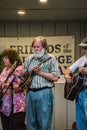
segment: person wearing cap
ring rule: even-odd
[[[87,130],[87,80],[84,80],[83,82],[81,91],[80,91],[78,96],[77,97],[75,102],[76,104],[76,126],[78,130]],[[81,57],[76,61],[68,68],[65,70],[64,74],[66,82],[71,83],[72,81],[71,73],[72,75],[77,69],[78,73],[82,73],[84,76],[84,74],[87,75],[87,67],[83,66],[87,63],[87,37],[85,38],[84,38],[78,46],[81,47],[83,54],[83,56]]]

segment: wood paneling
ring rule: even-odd
[[[18,23],[18,26],[17,31],[18,29],[17,33],[18,37],[28,37],[29,35],[29,29],[30,31],[29,24],[27,23]]]

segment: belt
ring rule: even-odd
[[[53,87],[45,87],[41,88],[29,88],[30,91],[34,91],[34,92],[46,89],[51,89]]]

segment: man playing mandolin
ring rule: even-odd
[[[28,85],[27,88],[28,86],[29,91],[27,91],[26,100],[26,110],[27,126],[27,130],[51,130],[52,119],[53,109],[53,94],[52,89],[54,86],[54,81],[57,81],[58,79],[58,65],[55,56],[51,56],[51,58],[50,59],[48,58],[50,55],[46,52],[47,48],[47,42],[45,38],[41,36],[38,36],[37,38],[36,36],[32,43],[32,47],[34,52],[35,53],[26,58],[24,65],[24,68],[26,72],[29,72],[30,76],[32,71],[34,74],[31,81]],[[49,59],[44,62],[44,59],[48,59],[47,58]]]
[[[65,70],[64,75],[67,83],[71,83],[72,81],[71,73],[72,74],[77,70],[78,70],[78,74],[79,73],[83,76],[83,80],[82,87],[81,84],[78,84],[80,85],[78,86],[83,88],[80,90],[79,94],[76,99],[76,125],[78,130],[87,130],[87,66],[86,68],[87,64],[87,37],[83,39],[79,45],[79,48],[80,46],[83,52],[83,56],[80,58],[67,69]]]

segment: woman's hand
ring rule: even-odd
[[[7,88],[9,86],[9,82],[5,82],[7,83],[2,83],[2,88]]]
[[[20,85],[16,83],[13,83],[13,88],[15,93],[20,93],[24,91],[24,89],[18,86]]]

